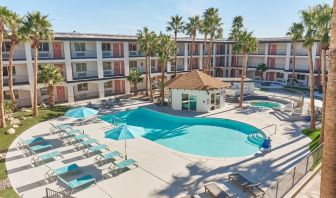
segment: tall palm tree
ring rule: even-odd
[[[249,32],[245,30],[239,36],[237,42],[237,49],[241,49],[241,50],[243,54],[243,60],[242,71],[240,87],[240,94],[239,107],[241,107],[243,106],[243,102],[244,84],[244,80],[246,76],[246,74],[248,58],[249,53],[253,52],[257,50],[257,39],[253,36],[253,32]]]
[[[11,100],[12,104],[15,104],[15,96],[13,86],[13,64],[14,50],[17,44],[18,44],[24,40],[22,33],[21,35],[22,21],[22,17],[17,14],[18,13],[12,12],[11,12],[9,16],[8,25],[8,29],[10,33],[9,35],[10,41],[9,59],[8,72],[8,83]]]
[[[174,34],[174,39],[176,47],[177,45],[177,34],[183,32],[184,30],[184,22],[182,20],[182,16],[176,15],[174,16],[172,16],[170,21],[168,23],[168,27],[167,25],[166,30],[169,32],[173,32]],[[177,74],[177,51],[175,54],[174,60],[175,64],[174,76],[175,78]]]
[[[62,73],[59,67],[56,67],[52,64],[45,64],[47,65],[42,65],[41,70],[38,74],[39,83],[45,83],[43,84],[47,85],[48,93],[48,104],[52,106],[55,104],[54,89],[55,85],[56,85],[62,82],[64,79],[62,75]]]
[[[331,7],[327,4],[320,4],[315,7],[315,8],[317,33],[317,38],[318,38],[321,49],[321,62],[322,84],[323,95],[322,116],[322,124],[320,138],[320,143],[322,143],[324,139],[324,126],[325,118],[326,88],[326,51],[328,50],[330,41],[330,23],[331,19],[332,11]]]
[[[203,48],[202,59],[202,61],[205,55],[205,49],[207,49],[207,53],[209,53],[209,46],[207,44],[208,36],[210,32],[210,23],[209,17],[211,13],[209,12],[213,10],[207,9],[203,12],[201,23],[199,28],[199,32],[204,35]],[[205,71],[204,68],[203,70]]]
[[[329,63],[328,78],[326,96],[326,108],[325,125],[324,129],[325,135],[323,150],[322,169],[321,174],[320,197],[324,197],[329,198],[336,197],[336,186],[335,188],[336,180],[336,124],[335,120],[336,114],[336,12],[332,12],[331,27],[331,31],[329,51]],[[336,10],[336,0],[333,0],[333,10]]]
[[[295,65],[296,67],[296,48],[297,42],[302,41],[303,39],[304,27],[302,23],[295,23],[295,22],[290,26],[289,31],[285,34],[290,37],[291,37],[292,46],[293,54],[292,71],[291,80],[291,84],[293,87],[296,80]]]
[[[146,84],[146,96],[148,96],[148,92],[149,92],[149,96],[151,101],[153,102],[153,95],[151,79],[151,72],[150,59],[153,54],[155,45],[155,40],[156,36],[154,32],[149,30],[148,27],[144,27],[143,30],[138,30],[137,37],[138,37],[137,42],[140,48],[140,51],[144,52],[145,56],[145,62],[146,76],[145,80]]]
[[[306,10],[301,11],[301,17],[303,21],[303,24],[305,28],[305,32],[303,46],[307,49],[308,53],[308,61],[310,73],[309,77],[310,87],[310,128],[311,130],[315,130],[315,111],[314,90],[315,85],[314,76],[314,66],[312,56],[312,48],[314,44],[314,42],[316,38],[316,34],[314,21],[315,13],[313,9],[314,8],[309,8]]]
[[[175,43],[171,40],[169,36],[161,33],[160,34],[158,37],[157,47],[157,51],[156,51],[159,57],[159,59],[163,66],[163,68],[161,68],[161,84],[160,88],[161,88],[160,94],[162,98],[161,97],[161,102],[163,105],[164,101],[164,86],[165,72],[165,68],[168,62],[172,60],[176,52],[176,47]]]
[[[243,22],[243,17],[239,15],[234,17],[232,23],[231,31],[228,39],[233,41],[233,48],[235,61],[235,65],[232,66],[238,66],[237,65],[238,61],[238,57],[237,55],[239,50],[241,49],[237,49],[236,44],[239,36],[243,30],[244,25]],[[238,68],[236,67],[236,69],[235,76],[238,77]]]
[[[1,52],[0,57],[0,128],[2,128],[6,127],[6,125],[4,113],[4,104],[3,85],[3,70],[2,49],[3,45],[4,37],[5,26],[8,25],[8,20],[10,13],[10,11],[6,8],[8,7],[0,6],[0,48]]]
[[[222,18],[219,16],[218,9],[214,8],[209,8],[204,12],[208,14],[206,16],[205,14],[204,20],[208,21],[209,33],[210,41],[209,48],[209,52],[207,56],[205,68],[206,73],[210,74],[210,66],[209,68],[210,61],[212,56],[213,44],[214,39],[218,39],[222,38],[223,34],[223,30],[222,25],[224,24],[220,21],[222,21]]]
[[[138,94],[138,89],[137,87],[138,83],[142,82],[143,80],[142,74],[139,71],[135,70],[131,72],[127,78],[128,81],[133,84],[134,90],[134,96],[137,96]]]
[[[199,29],[201,25],[201,21],[199,16],[195,15],[197,16],[190,17],[188,18],[189,20],[185,27],[185,33],[191,37],[192,39],[191,53],[189,63],[190,68],[192,68],[192,62],[194,50],[195,42],[195,38]]]
[[[37,95],[37,88],[38,84],[37,79],[38,71],[38,52],[39,44],[41,40],[49,40],[53,39],[53,33],[52,26],[48,18],[48,15],[43,15],[38,11],[34,11],[30,13],[28,13],[23,22],[23,26],[22,31],[23,33],[31,43],[31,45],[34,51],[34,68],[33,66],[34,74],[34,87],[33,110],[33,116],[37,117],[38,116]]]

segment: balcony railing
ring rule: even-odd
[[[177,71],[184,71],[184,65],[177,65]],[[175,71],[175,66],[173,65],[171,65],[171,71]]]
[[[18,85],[29,84],[29,80],[28,75],[14,75],[13,78],[13,83],[14,85]],[[3,83],[6,87],[8,84],[8,76],[4,76],[4,80]]]
[[[114,71],[110,70],[103,70],[104,76],[105,77],[121,76],[122,76],[126,75],[122,72],[116,73]]]
[[[116,90],[110,89],[112,90],[105,90],[104,93],[105,97],[107,97],[117,95],[125,94],[126,93],[125,90]]]
[[[13,60],[26,60],[26,58],[25,51],[23,50],[14,50]],[[3,59],[4,61],[8,61],[9,59],[9,52],[2,52]]]
[[[74,96],[74,100],[76,101],[85,100],[97,98],[99,97],[99,92],[79,92]]]
[[[111,51],[102,51],[102,54],[103,58],[123,58],[122,54],[115,54]]]
[[[141,73],[146,73],[145,67],[139,66],[135,68],[130,68],[130,73],[133,71],[137,71]]]
[[[129,57],[140,57],[144,56],[144,53],[139,51],[129,51]]]
[[[286,51],[288,50],[285,49],[276,49],[275,53],[271,51],[269,51],[269,55],[286,55]]]
[[[97,58],[97,55],[96,50],[87,50],[85,51],[71,51],[71,55],[72,59],[84,59],[93,58]]]
[[[82,71],[74,72],[73,75],[73,79],[77,80],[80,79],[98,78],[98,74],[97,70],[93,70],[89,71]]]
[[[258,49],[257,51],[251,52],[251,55],[265,55],[265,49]]]
[[[60,59],[64,59],[64,54],[63,50],[59,50],[55,51],[52,51],[54,52],[48,51],[38,51],[37,57],[39,60],[43,60]],[[32,59],[34,59],[34,53],[32,50],[32,57],[33,55]]]
[[[308,54],[307,50],[305,49],[299,49],[295,50],[295,55],[298,56],[307,56]],[[292,49],[291,53],[292,57],[294,55],[293,51]]]
[[[182,49],[178,48],[177,51],[177,56],[184,56],[184,49]]]

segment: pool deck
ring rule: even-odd
[[[74,192],[73,197],[97,197],[102,198],[107,197],[122,198],[177,197],[198,194],[202,197],[206,197],[203,186],[206,183],[215,181],[232,193],[238,193],[240,197],[249,197],[240,188],[228,181],[228,174],[238,171],[250,180],[257,182],[264,181],[263,186],[267,186],[277,179],[284,172],[292,167],[309,152],[308,146],[310,139],[301,133],[302,128],[306,127],[308,123],[300,122],[294,123],[280,120],[271,113],[272,110],[259,110],[255,108],[242,109],[233,109],[233,105],[228,105],[223,109],[206,114],[176,111],[166,107],[159,107],[145,103],[127,107],[123,107],[113,110],[122,110],[128,108],[133,108],[145,104],[148,108],[175,115],[194,117],[211,117],[232,119],[247,123],[260,128],[273,124],[277,125],[277,133],[272,136],[273,151],[266,154],[259,152],[251,156],[236,158],[209,158],[189,155],[174,151],[144,138],[135,139],[127,141],[127,151],[128,157],[137,160],[139,164],[138,168],[134,167],[116,176],[108,173],[106,165],[100,167],[94,166],[94,157],[83,157],[82,152],[74,150],[72,146],[65,146],[57,135],[50,135],[49,130],[52,126],[46,121],[33,126],[20,136],[24,139],[32,137],[42,136],[46,139],[58,150],[63,154],[63,158],[59,158],[55,161],[47,163],[48,167],[55,168],[64,166],[71,163],[76,163],[82,168],[82,172],[94,176],[97,180],[97,184]],[[31,156],[24,156],[16,146],[17,138],[9,149],[6,159],[6,164],[10,181],[13,187],[21,197],[33,198],[45,196],[45,188],[56,190],[61,184],[57,182],[47,182],[43,175],[48,170],[46,166],[35,167],[31,165]],[[84,122],[85,133],[105,144],[109,145],[110,149],[124,152],[124,143],[105,139],[104,132],[114,126],[99,119],[89,119]],[[51,121],[55,124],[73,123],[74,128],[81,129],[81,124],[77,120],[64,117],[60,117]],[[271,133],[275,129],[267,128],[265,133]]]

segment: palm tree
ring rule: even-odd
[[[24,39],[22,33],[21,35],[22,21],[22,17],[20,17],[17,13],[13,12],[11,12],[9,17],[8,24],[8,29],[10,33],[9,37],[10,39],[9,61],[8,70],[8,83],[11,100],[12,103],[15,104],[15,96],[13,88],[13,64],[14,50],[17,44],[23,41]]]
[[[0,6],[0,47],[1,51],[0,58],[0,128],[2,128],[6,127],[6,125],[4,113],[4,104],[3,85],[3,70],[2,49],[3,45],[4,37],[5,26],[8,25],[8,20],[10,13],[10,11],[6,8],[8,7]]]
[[[183,32],[184,30],[184,22],[182,20],[182,16],[176,15],[171,17],[171,21],[168,22],[168,25],[166,29],[169,32],[173,32],[174,34],[174,38],[175,44],[177,47],[177,34]],[[174,60],[175,64],[174,76],[175,78],[177,74],[177,51],[175,54]]]
[[[236,65],[232,65],[235,66],[237,66],[238,61],[238,57],[237,55],[239,50],[241,49],[237,49],[237,45],[236,44],[239,36],[243,30],[244,25],[243,22],[243,17],[241,16],[237,16],[233,18],[231,30],[229,37],[230,38],[228,39],[233,41],[233,47],[235,62]],[[236,68],[235,76],[238,76],[238,68]]]
[[[45,64],[47,65],[42,65],[41,70],[38,75],[39,83],[43,83],[47,86],[48,90],[48,96],[49,96],[48,100],[48,104],[52,106],[55,104],[54,91],[54,86],[60,83],[64,80],[62,74],[62,73],[59,67],[56,67],[52,64]]]
[[[241,107],[243,106],[243,102],[244,84],[244,78],[246,77],[246,73],[248,58],[248,54],[257,50],[257,39],[253,36],[253,32],[249,32],[245,30],[239,36],[237,42],[237,49],[241,49],[241,50],[243,54],[243,60],[242,71],[240,87],[240,94],[239,107]]]
[[[335,188],[336,180],[336,173],[335,169],[336,165],[336,127],[335,123],[336,111],[336,52],[336,12],[332,12],[331,27],[330,43],[329,50],[329,63],[328,78],[326,96],[326,111],[324,131],[325,133],[325,139],[323,149],[322,169],[321,174],[320,197],[325,197],[327,198],[336,197],[336,186]],[[333,0],[333,10],[336,10],[336,0]]]
[[[146,96],[148,96],[148,91],[149,93],[150,99],[153,103],[153,95],[151,79],[151,72],[150,59],[153,54],[154,51],[155,43],[156,36],[154,32],[149,30],[148,27],[144,27],[143,30],[138,30],[137,37],[138,37],[137,42],[140,48],[140,51],[144,52],[145,56],[145,60],[146,78]]]
[[[315,33],[316,33],[314,25],[314,10],[311,8],[309,8],[306,10],[301,11],[301,17],[303,21],[303,24],[305,28],[305,32],[303,46],[307,49],[308,53],[308,61],[310,73],[309,77],[310,87],[310,128],[311,130],[315,130],[315,112],[314,89],[315,85],[314,78],[314,66],[312,56],[312,48],[316,37]]]
[[[222,38],[223,34],[223,29],[221,26],[223,25],[221,17],[219,16],[218,9],[214,8],[210,8],[205,11],[205,13],[204,20],[207,21],[207,22],[209,29],[210,43],[208,48],[209,50],[209,52],[207,56],[205,68],[205,72],[209,74],[210,72],[210,68],[209,66],[212,55],[213,45],[213,40]]]
[[[210,32],[210,17],[208,17],[212,14],[210,13],[212,10],[210,10],[210,8],[203,12],[202,19],[199,29],[199,32],[204,35],[203,48],[203,54],[202,60],[204,57],[205,53],[205,49],[207,49],[207,53],[209,53],[209,46],[207,44],[208,36]]]
[[[128,77],[127,75],[127,80],[131,83],[133,83],[134,91],[134,96],[137,96],[138,94],[138,89],[137,87],[138,83],[143,82],[143,78],[141,73],[139,71],[136,70],[132,71],[129,75]]]
[[[48,15],[43,15],[38,11],[33,11],[35,12],[28,13],[23,22],[23,26],[22,31],[23,33],[31,43],[31,45],[34,51],[34,68],[33,66],[34,74],[34,87],[33,110],[33,116],[37,117],[38,116],[37,95],[37,83],[38,65],[37,61],[38,57],[38,52],[39,44],[41,40],[49,40],[53,39],[53,33],[52,26],[49,20],[48,19]]]
[[[158,35],[157,49],[156,51],[159,57],[159,59],[163,66],[163,68],[161,68],[161,84],[160,88],[161,88],[160,94],[162,98],[161,101],[162,105],[164,102],[164,88],[165,68],[168,62],[172,60],[176,52],[176,47],[175,43],[171,40],[169,36],[164,34],[160,33],[159,37]]]
[[[322,84],[323,95],[322,116],[322,124],[320,138],[320,143],[322,143],[324,139],[324,126],[325,118],[326,88],[326,52],[329,48],[330,38],[329,34],[330,30],[330,23],[331,19],[332,11],[331,7],[327,4],[322,4],[324,5],[318,4],[315,8],[317,32],[317,37],[320,42],[321,52],[321,62]]]
[[[192,38],[192,42],[191,51],[190,59],[189,63],[191,69],[192,67],[192,62],[194,50],[195,40],[196,34],[197,36],[197,31],[200,29],[201,23],[200,17],[196,15],[197,16],[190,17],[188,18],[189,20],[185,27],[185,33],[191,37]]]
[[[289,29],[289,31],[285,34],[290,37],[291,37],[292,46],[293,54],[292,70],[291,81],[291,85],[294,86],[294,84],[296,81],[295,67],[296,65],[296,48],[297,42],[302,41],[303,39],[304,27],[302,23],[293,23]]]
[[[268,68],[266,64],[264,63],[262,63],[257,66],[257,71],[260,71],[261,73],[261,79],[263,82],[264,79],[263,78],[264,74],[263,76],[264,72],[265,72],[269,69]]]

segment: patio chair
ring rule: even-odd
[[[71,195],[74,191],[74,190],[87,185],[92,184],[96,184],[96,180],[93,176],[89,175],[85,175],[78,178],[74,179],[70,181],[67,181],[63,179],[63,178],[59,176],[58,178],[61,182],[65,184],[67,186],[64,188],[63,189],[60,185],[59,189],[64,190],[64,191],[69,189]]]
[[[231,198],[239,196],[237,194],[233,195],[228,194],[227,192],[215,183],[213,182],[211,183],[209,183],[204,185],[205,191],[205,193],[207,193],[211,195],[212,197],[217,198]]]
[[[92,146],[92,144],[98,144],[98,140],[94,138],[89,138],[89,139],[82,141],[78,142],[75,146],[77,150],[79,150],[83,148],[84,149]]]
[[[59,133],[58,133],[61,138],[67,138],[77,135],[81,133],[81,130],[77,129],[73,129],[68,131],[63,131]]]
[[[265,139],[261,146],[261,148],[260,148],[262,151],[266,151],[271,152],[272,148],[271,144],[271,140],[272,139],[269,138]]]
[[[66,144],[75,144],[80,142],[84,140],[84,139],[88,139],[90,138],[89,135],[85,134],[77,134],[79,135],[71,136],[71,138],[66,138],[65,140]]]
[[[52,169],[48,167],[50,169],[44,174],[46,175],[44,175],[46,179],[47,179],[51,178],[55,176],[59,176],[67,174],[71,174],[73,173],[80,172],[79,166],[75,163],[72,164],[55,169]]]
[[[122,170],[132,165],[136,166],[137,167],[139,166],[137,162],[138,161],[136,161],[132,159],[126,159],[128,160],[124,160],[120,162],[116,163],[112,161],[112,162],[108,169],[117,174],[120,174]]]
[[[23,147],[27,146],[31,146],[45,142],[45,139],[42,137],[31,138],[26,140],[24,140],[19,137],[20,141],[17,143],[18,147],[22,149]]]
[[[52,160],[59,156],[63,157],[59,151],[53,151],[48,153],[42,154],[37,154],[31,159],[33,163],[33,164],[40,165],[44,164],[45,163],[50,160]]]
[[[45,141],[41,143],[33,146],[27,146],[27,147],[26,151],[24,148],[23,152],[28,155],[29,154],[35,154],[35,153],[51,149],[53,149],[53,146],[47,142]]]
[[[112,152],[104,153],[105,154],[101,153],[94,158],[95,163],[97,164],[101,163],[105,161],[117,159],[115,158],[120,157],[122,158],[121,154],[117,151],[110,151]]]
[[[231,173],[233,174],[229,174],[229,181],[232,181],[238,185],[242,187],[243,187],[244,192],[248,191],[250,193],[255,197],[263,196],[265,194],[264,190],[263,190],[258,186],[264,182],[254,183],[250,181],[246,178],[240,174],[238,173]]]
[[[110,151],[109,150],[109,149],[107,145],[103,144],[98,144],[94,146],[90,146],[83,149],[83,153],[84,155],[88,155],[89,153],[92,154],[98,154],[102,152],[104,150]]]

